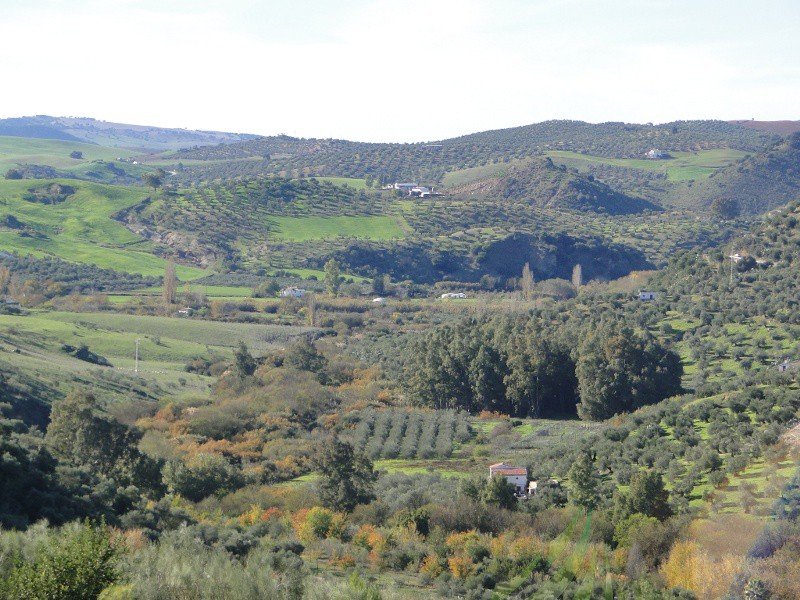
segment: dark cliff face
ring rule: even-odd
[[[537,280],[556,278],[570,279],[573,267],[577,264],[581,264],[584,279],[614,279],[634,271],[654,268],[641,251],[623,245],[609,244],[598,238],[576,238],[566,235],[537,235],[525,233],[515,233],[481,248],[475,248],[470,255],[438,250],[421,244],[408,243],[391,246],[380,246],[376,244],[354,244],[335,254],[335,258],[353,272],[365,274],[376,272],[389,274],[394,280],[410,280],[422,283],[432,283],[446,278],[464,281],[477,281],[484,275],[505,279],[519,277],[525,264],[529,264]]]
[[[581,265],[584,279],[613,279],[626,275],[632,271],[654,268],[640,251],[619,244],[608,244],[597,238],[580,239],[565,235],[551,236],[536,236],[532,234],[516,233],[490,245],[477,260],[478,271],[502,277],[518,277],[527,262],[530,266],[536,279],[562,278],[570,279],[573,267],[577,264]]]

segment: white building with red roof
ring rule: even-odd
[[[507,482],[513,486],[517,494],[525,494],[528,481],[528,473],[527,468],[514,466],[501,462],[489,466],[489,479],[496,476],[505,478]]]

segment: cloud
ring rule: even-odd
[[[363,0],[341,3],[307,0],[240,0],[224,3],[180,0],[104,2],[18,2],[0,24],[0,53],[11,92],[0,100],[3,116],[38,113],[79,115],[156,125],[372,140],[410,141],[432,139],[553,118],[597,120],[659,121],[700,117],[743,117],[790,118],[800,89],[797,37],[781,35],[799,12],[790,8],[781,15],[760,15],[759,30],[740,36],[750,10],[730,4],[726,15],[686,2],[613,2],[566,0]],[[704,36],[703,25],[713,17],[716,21]]]

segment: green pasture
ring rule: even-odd
[[[315,177],[318,181],[331,183],[337,185],[347,186],[357,190],[366,190],[367,188],[366,181],[362,178],[334,177]]]
[[[19,164],[33,164],[53,167],[60,169],[72,169],[95,160],[114,160],[118,157],[127,155],[125,150],[104,147],[93,144],[69,141],[45,139],[35,139],[6,136],[0,136],[0,170],[5,171]],[[78,151],[83,153],[83,159],[73,159],[69,156],[72,151]]]
[[[500,163],[493,163],[449,172],[445,174],[442,181],[444,186],[448,188],[458,187],[479,181],[503,175],[508,170],[509,166],[523,161],[517,160]]]
[[[731,164],[744,157],[746,153],[731,149],[712,149],[695,152],[672,152],[673,159],[653,160],[643,158],[631,159],[622,159],[602,157],[568,151],[552,151],[547,153],[556,163],[565,164],[583,171],[588,170],[590,166],[599,164],[666,173],[668,180],[673,182],[703,179],[715,171]]]
[[[164,273],[166,261],[150,253],[148,243],[112,218],[113,214],[142,200],[145,194],[143,189],[58,179],[54,180],[0,180],[0,219],[12,216],[23,224],[18,228],[0,227],[0,249],[38,256],[51,255],[73,262],[85,263],[121,271],[157,276]],[[59,204],[44,204],[23,199],[30,189],[52,184],[57,183],[75,188],[76,192]],[[184,280],[194,279],[205,275],[205,271],[193,267],[177,266],[178,277]]]
[[[136,341],[140,339],[140,356],[142,360],[164,363],[165,368],[182,367],[187,361],[197,357],[229,356],[242,340],[256,353],[284,344],[293,337],[307,331],[305,328],[254,324],[228,323],[195,319],[102,313],[79,313],[34,311],[27,315],[0,315],[0,328],[21,341],[27,341],[44,351],[57,352],[63,343],[78,347],[83,343],[93,351],[107,358],[113,363],[120,358],[133,359]]]

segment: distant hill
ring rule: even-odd
[[[593,175],[585,176],[563,166],[556,166],[550,158],[533,160],[510,167],[506,172],[450,190],[452,195],[469,196],[526,201],[543,208],[566,209],[603,213],[613,215],[637,213],[646,210],[656,210],[660,207],[647,201],[618,192],[605,184],[594,180]]]
[[[156,151],[174,150],[198,146],[231,143],[257,138],[253,135],[222,132],[165,128],[109,122],[89,118],[55,117],[44,115],[37,116],[0,119],[0,136],[78,141],[109,147]]]
[[[438,183],[447,172],[499,162],[535,156],[551,151],[569,151],[611,158],[642,158],[651,149],[690,152],[718,148],[728,148],[755,153],[780,139],[777,135],[723,121],[680,121],[661,125],[614,123],[591,124],[586,122],[561,120],[477,133],[433,142],[408,144],[364,143],[339,140],[302,139],[285,136],[259,138],[235,143],[185,150],[176,154],[177,160],[234,161],[238,162],[193,166],[186,174],[200,180],[271,173],[293,176],[304,174],[323,176],[362,177],[369,176],[385,181],[414,179],[429,183]]]
[[[759,121],[751,120],[735,120],[730,123],[742,126],[748,128],[764,132],[783,136],[787,136],[800,131],[800,120]]]
[[[800,133],[794,133],[790,138],[766,151],[749,156],[741,161],[716,172],[704,181],[695,182],[684,189],[675,190],[675,195],[685,204],[709,209],[716,200],[725,200],[735,203],[739,213],[746,216],[760,214],[768,211],[800,198]]]

